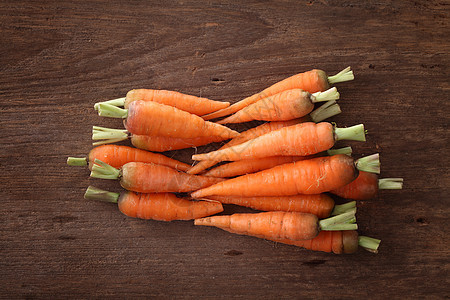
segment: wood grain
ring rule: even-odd
[[[98,297],[227,298],[231,297],[254,298],[448,298],[449,253],[448,230],[449,159],[445,152],[449,145],[449,5],[444,1],[263,1],[234,2],[184,1],[161,4],[156,1],[1,1],[0,6],[0,91],[1,127],[0,152],[2,205],[0,209],[1,298],[83,298]],[[312,252],[254,238],[234,235],[211,228],[194,228],[192,222],[146,222],[125,217],[113,205],[82,200],[83,191],[90,184],[116,191],[120,190],[116,182],[89,179],[87,169],[65,166],[66,157],[85,155],[91,148],[90,136],[92,124],[120,128],[120,121],[99,118],[91,108],[94,102],[122,96],[132,88],[163,88],[220,100],[236,101],[288,76],[314,68],[334,74],[349,65],[354,69],[356,80],[339,85],[343,113],[333,119],[342,127],[364,122],[369,134],[367,143],[351,143],[357,156],[381,152],[382,177],[404,177],[404,191],[383,191],[377,200],[358,202],[358,223],[362,234],[383,239],[380,253],[376,255],[361,250],[356,255],[340,256]],[[167,154],[190,164],[194,148]],[[256,123],[232,126],[241,131]],[[238,207],[226,206],[226,213],[240,211]],[[214,149],[217,145],[197,148],[201,152]]]

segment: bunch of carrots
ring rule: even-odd
[[[374,199],[380,189],[402,189],[402,178],[378,178],[380,166],[378,153],[354,160],[351,147],[333,149],[338,140],[365,141],[365,130],[362,124],[341,128],[324,120],[342,112],[337,102],[341,95],[333,84],[353,80],[353,73],[349,67],[333,76],[327,76],[324,71],[314,70],[294,75],[272,85],[258,93],[232,104],[166,90],[135,89],[128,92],[125,97],[97,103],[93,106],[101,116],[123,119],[124,129],[115,129],[93,126],[94,147],[85,158],[68,157],[68,165],[88,166],[94,178],[118,180],[125,191],[119,194],[88,186],[84,198],[117,203],[120,211],[130,217],[163,221],[182,220],[194,220],[194,225],[213,226],[233,233],[247,235],[314,250],[339,254],[356,252],[359,246],[376,253],[381,240],[358,235],[356,220],[356,201]],[[193,155],[194,166],[170,158],[159,152],[184,149],[222,141],[222,147],[212,152]],[[265,121],[262,125],[240,132],[227,128],[225,124],[249,122],[254,120]],[[254,213],[225,214],[223,204],[239,205],[255,209]],[[113,145],[129,138],[133,146]],[[336,205],[333,195],[350,201]]]

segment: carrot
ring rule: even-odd
[[[354,79],[353,73],[349,67],[333,76],[327,77],[326,73],[323,71],[315,69],[307,72],[297,74],[276,83],[260,92],[235,103],[224,109],[202,116],[206,120],[210,120],[232,114],[240,110],[249,105],[254,103],[263,98],[268,97],[287,90],[294,89],[301,89],[310,93],[320,92],[329,89],[331,84],[352,80]]]
[[[106,128],[97,126],[93,126],[92,140],[99,140],[93,143],[94,146],[117,142],[130,139],[132,145],[137,148],[149,151],[162,152],[182,149],[200,146],[215,142],[219,142],[224,140],[224,138],[216,136],[204,136],[192,138],[179,138],[156,136],[138,135],[130,133],[126,130]]]
[[[233,161],[252,158],[257,158],[282,155],[283,156],[305,156],[315,154],[330,149],[338,140],[348,140],[365,141],[365,137],[364,128],[362,124],[346,128],[333,128],[332,123],[323,122],[319,123],[305,122],[296,125],[285,127],[232,147],[203,154],[192,155],[192,160],[199,160]]]
[[[223,211],[222,205],[218,203],[203,201],[190,201],[184,198],[180,198],[170,193],[149,193],[145,194],[141,193],[127,192],[119,194],[102,190],[92,186],[89,186],[85,193],[84,198],[90,200],[97,200],[115,203],[118,203],[119,210],[124,214],[130,217],[144,219],[149,219],[162,221],[185,220],[189,220],[209,216]]]
[[[278,166],[255,173],[249,174],[226,180],[203,189],[198,190],[190,195],[194,198],[199,199],[214,195],[266,196],[285,196],[301,194],[318,194],[334,190],[347,184],[354,180],[358,175],[358,170],[379,173],[379,155],[375,154],[355,160],[347,155],[341,154],[337,155],[315,158]]]
[[[358,200],[369,200],[374,198],[377,196],[379,189],[402,189],[403,182],[403,178],[390,178],[378,179],[378,175],[373,173],[365,172],[359,172],[358,176],[355,180],[348,184],[344,186],[330,192],[343,198]]]
[[[290,120],[302,117],[313,111],[314,107],[314,103],[339,99],[339,94],[336,88],[334,87],[324,92],[319,92],[312,94],[300,89],[292,89],[284,91],[262,99],[241,109],[234,114],[222,120],[217,122],[218,124],[241,123],[254,120],[273,121],[281,121]]]
[[[296,241],[301,240],[313,239],[323,230],[331,231],[338,230],[353,230],[357,229],[357,224],[349,224],[348,222],[354,219],[356,208],[345,213],[325,219],[319,220],[315,215],[306,213],[296,212],[288,212],[276,211],[257,213],[242,213],[230,215],[214,216],[194,220],[194,225],[212,226],[217,227],[226,231],[233,233],[258,237],[268,239],[287,239]]]
[[[317,109],[312,112],[307,116],[297,119],[286,121],[271,122],[260,125],[243,132],[237,137],[233,139],[218,150],[220,150],[243,143],[267,133],[289,126],[309,121],[318,122],[335,115],[341,112],[339,105],[334,101],[329,101]],[[218,161],[210,160],[205,160],[200,162],[186,172],[190,174],[198,174],[218,163]]]
[[[325,194],[315,194],[313,195],[274,196],[245,197],[243,196],[210,196],[200,199],[203,200],[209,200],[218,201],[224,204],[230,204],[247,207],[257,210],[264,211],[275,211],[298,212],[308,213],[316,215],[319,218],[326,218],[333,214],[338,214],[352,208],[356,207],[356,202],[354,201],[340,205],[336,205],[333,199],[329,196]]]
[[[133,162],[154,163],[170,167],[178,170],[185,171],[190,168],[190,165],[178,161],[167,157],[163,155],[150,152],[126,146],[112,145],[103,145],[92,149],[89,153],[87,158],[75,158],[69,157],[67,163],[70,165],[87,165],[89,161],[89,169],[91,170],[95,159],[99,159],[115,168],[120,168],[125,164],[129,162]]]
[[[332,252],[336,254],[348,254],[355,253],[358,249],[358,245],[371,252],[376,253],[378,252],[378,248],[381,241],[380,240],[364,236],[358,236],[358,232],[349,230],[347,231],[321,231],[315,238],[308,240],[293,241],[288,239],[270,239],[276,242],[292,245],[310,250],[317,251],[328,252],[328,253]]]
[[[326,152],[308,156],[274,156],[259,158],[251,159],[247,159],[236,161],[221,165],[208,171],[203,174],[205,176],[210,176],[224,178],[237,176],[246,174],[253,173],[274,167],[278,165],[299,161],[325,155],[346,154],[348,155],[351,154],[351,147],[346,147],[341,149],[327,150]]]
[[[98,106],[99,115],[116,118],[123,118],[127,130],[133,134],[155,136],[163,136],[187,138],[191,138],[201,136],[219,136],[226,139],[238,136],[239,133],[224,126],[211,122],[205,121],[200,117],[190,113],[183,111],[171,106],[149,101],[149,102],[139,100],[131,102],[127,109],[123,109],[109,104],[101,103]]]
[[[224,179],[192,175],[177,171],[169,167],[164,166],[151,163],[131,162],[124,164],[120,170],[112,167],[100,160],[96,159],[91,172],[91,177],[107,179],[120,179],[121,186],[127,190],[144,193],[167,192],[189,192],[197,190],[222,181]]]
[[[123,106],[124,108],[128,108],[129,104],[134,101],[140,100],[145,101],[151,101],[175,107],[179,109],[199,116],[217,111],[218,110],[228,107],[231,103],[227,102],[216,101],[205,98],[189,95],[174,91],[146,89],[133,89],[128,92],[125,97],[97,103],[93,106],[97,110],[100,103],[105,103],[117,106]]]

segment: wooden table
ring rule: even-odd
[[[0,296],[6,298],[139,298],[143,297],[182,298],[347,298],[443,298],[449,296],[449,240],[448,236],[449,138],[449,5],[443,1],[325,1],[251,1],[243,5],[236,1],[181,1],[162,5],[155,1],[1,1],[0,8],[1,179],[2,183]],[[87,169],[66,166],[66,157],[85,155],[91,148],[91,125],[121,128],[120,120],[99,118],[93,109],[95,102],[123,96],[132,88],[168,89],[219,100],[237,101],[291,75],[317,67],[333,74],[350,65],[357,76],[354,81],[338,85],[343,113],[333,119],[340,127],[364,123],[368,132],[367,143],[345,143],[354,147],[355,157],[380,152],[382,164],[382,177],[404,177],[405,183],[403,191],[382,191],[376,200],[358,202],[359,233],[382,239],[380,253],[374,254],[361,250],[354,255],[335,255],[311,251],[244,236],[232,235],[218,229],[194,226],[192,222],[164,222],[136,220],[122,215],[115,205],[83,200],[83,192],[89,184],[120,192],[117,182],[90,179]],[[166,154],[189,163],[195,148]],[[232,127],[241,131],[256,124],[250,123]],[[215,149],[218,145],[197,148],[198,153]],[[241,211],[238,207],[226,206],[226,213]]]

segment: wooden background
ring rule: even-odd
[[[443,1],[248,1],[244,4],[234,1],[181,1],[162,4],[158,1],[4,1],[0,2],[1,203],[0,218],[1,241],[0,296],[6,298],[168,297],[245,298],[440,298],[449,297],[449,244],[448,216],[449,184],[449,55],[450,49],[449,2]],[[313,252],[250,237],[233,235],[214,228],[194,227],[192,222],[162,222],[135,220],[121,214],[115,205],[83,200],[83,192],[89,184],[116,191],[120,190],[117,182],[89,179],[87,169],[66,166],[66,157],[86,155],[92,146],[90,139],[92,124],[120,128],[120,120],[99,118],[92,107],[95,102],[123,96],[132,88],[169,89],[219,100],[236,101],[288,76],[314,68],[320,68],[332,74],[352,65],[356,77],[354,81],[338,85],[343,113],[332,119],[342,127],[363,122],[369,133],[367,143],[352,143],[356,157],[380,151],[383,177],[404,177],[405,185],[403,191],[382,191],[378,199],[358,203],[358,220],[361,234],[383,239],[377,255],[361,250],[355,255],[342,256]],[[167,154],[189,163],[194,149]],[[256,124],[234,126],[240,131]],[[202,152],[217,147],[212,145],[196,150]],[[228,206],[226,214],[240,209]]]

